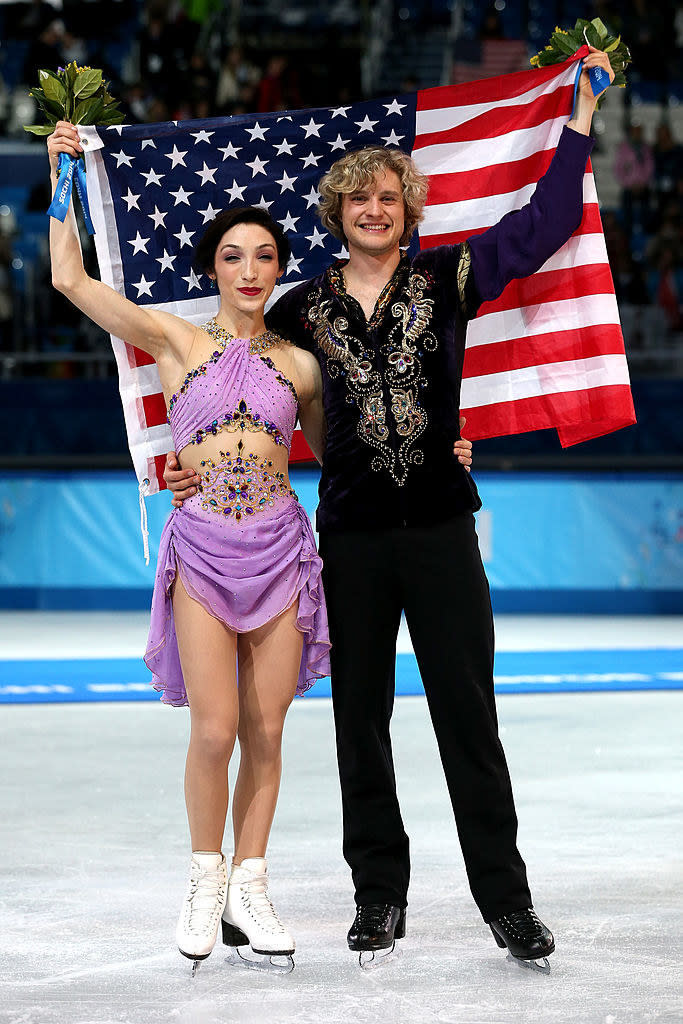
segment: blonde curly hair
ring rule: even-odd
[[[407,246],[415,229],[422,219],[428,188],[428,176],[421,174],[412,158],[397,148],[367,147],[360,150],[349,152],[335,162],[321,180],[318,187],[320,195],[318,213],[323,225],[333,236],[342,241],[346,241],[342,225],[342,210],[343,196],[351,194],[367,186],[377,174],[389,171],[395,172],[400,180],[404,206],[405,229],[399,244]]]

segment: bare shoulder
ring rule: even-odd
[[[290,342],[286,342],[286,356],[292,369],[292,376],[296,377],[298,395],[301,402],[308,401],[321,391],[322,381],[318,361],[310,352],[298,347]]]

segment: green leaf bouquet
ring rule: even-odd
[[[79,66],[73,61],[64,68],[60,68],[55,72],[43,69],[39,71],[39,85],[29,91],[45,118],[45,123],[24,126],[26,131],[39,136],[51,135],[59,119],[75,124],[108,126],[123,123],[124,117],[115,100],[108,91],[108,82],[103,82],[103,75],[100,69]]]
[[[613,36],[599,17],[590,21],[578,18],[573,29],[565,30],[556,27],[546,47],[530,59],[530,63],[538,68],[548,66],[565,61],[586,43],[608,54],[611,67],[615,76],[612,84],[623,88],[627,84],[624,72],[631,60],[631,53],[619,36]]]
[[[39,70],[39,86],[30,90],[30,94],[36,102],[45,119],[45,123],[24,126],[26,131],[39,136],[51,135],[60,119],[76,125],[96,125],[109,126],[122,123],[125,117],[108,91],[108,83],[103,82],[102,70],[86,67],[81,67],[73,62],[55,72],[43,69]],[[94,233],[88,202],[86,183],[85,162],[81,153],[77,158],[63,152],[59,154],[57,187],[47,214],[63,222],[68,211],[74,186],[81,201],[86,228],[89,234]]]

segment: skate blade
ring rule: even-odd
[[[546,975],[550,973],[551,968],[548,959],[545,957],[540,960],[523,960],[513,956],[509,951],[506,958],[506,960],[526,969],[535,971]]]
[[[283,975],[289,974],[294,970],[295,964],[292,955],[270,956],[263,954],[256,954],[252,951],[248,957],[240,952],[241,947],[235,947],[225,961],[227,965],[260,972]]]
[[[394,940],[391,947],[385,950],[375,951],[361,951],[359,954],[359,966],[362,970],[371,971],[385,965],[389,962],[394,960],[401,954],[396,949],[396,944]]]

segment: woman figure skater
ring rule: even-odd
[[[280,226],[262,208],[244,207],[219,214],[207,229],[196,250],[196,265],[213,279],[221,296],[217,317],[198,328],[172,314],[141,308],[85,272],[72,208],[65,222],[49,221],[53,285],[102,328],[152,355],[156,360],[180,464],[202,478],[197,493],[170,514],[161,538],[145,660],[165,703],[190,706],[191,730],[185,775],[185,794],[192,848],[189,884],[176,931],[180,952],[197,963],[211,954],[221,923],[224,942],[270,955],[292,955],[296,944],[267,897],[266,848],[278,796],[281,771],[281,735],[292,698],[329,673],[329,643],[320,567],[311,525],[288,481],[288,451],[297,416],[316,458],[322,458],[323,428],[320,369],[314,357],[264,328],[264,305],[289,260],[289,245]],[[53,187],[60,152],[78,156],[82,151],[76,127],[62,120],[47,141]],[[229,871],[221,849],[229,800],[228,765],[237,739],[240,746],[240,766],[233,792],[234,857]]]

